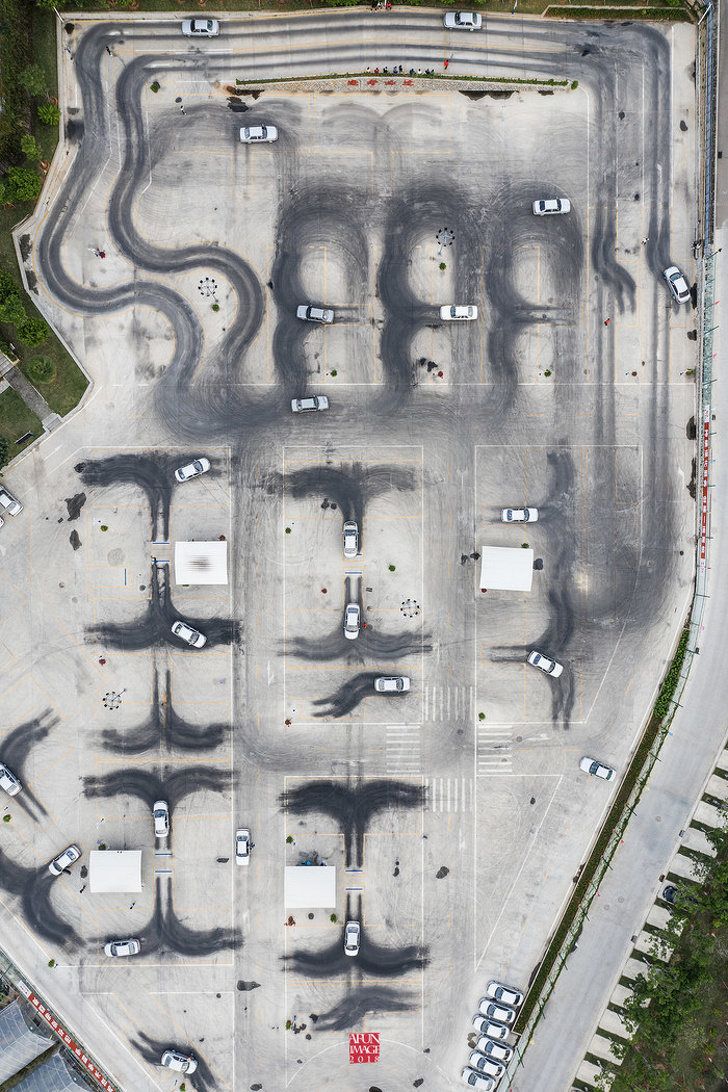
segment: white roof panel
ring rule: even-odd
[[[175,583],[185,585],[228,585],[227,563],[227,541],[177,541],[175,545]]]
[[[480,591],[495,590],[530,591],[532,584],[534,552],[532,548],[483,546],[481,557]]]
[[[89,853],[89,886],[92,893],[114,892],[137,893],[142,891],[141,874],[141,850],[118,851],[110,850],[96,850]]]
[[[285,866],[285,908],[307,908],[334,909],[336,905],[336,866],[301,865],[297,866]]]

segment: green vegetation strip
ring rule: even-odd
[[[591,7],[556,7],[548,6],[543,15],[565,19],[579,19],[605,21],[621,21],[635,20],[685,22],[691,23],[696,20],[689,12],[679,8],[645,8],[641,9],[627,8]]]
[[[279,77],[249,81],[239,78],[235,80],[239,93],[254,93],[258,86],[297,83],[301,84],[340,79],[371,79],[377,81],[385,77],[403,79],[444,80],[450,83],[488,83],[502,85],[521,85],[545,87],[569,87],[569,80],[565,79],[510,78],[502,76],[496,77],[473,76],[463,75],[453,76],[448,73],[427,73],[355,71],[351,72],[301,76]],[[571,81],[571,89],[578,87],[578,81]]]
[[[606,865],[605,853],[616,830],[625,825],[636,803],[631,798],[643,775],[643,770],[655,743],[664,741],[668,726],[663,724],[678,683],[687,648],[690,631],[686,628],[682,633],[670,668],[664,680],[652,714],[631,764],[597,839],[592,852],[580,875],[560,923],[556,930],[518,1017],[515,1028],[518,1033],[523,1032],[532,1014],[541,1001],[541,994],[554,970],[563,945],[581,909],[590,887],[597,875],[601,876]]]
[[[21,397],[11,387],[0,393],[0,438],[8,443],[8,461],[22,450],[27,444],[31,443],[33,438],[42,435],[43,431],[40,419],[25,404]],[[34,434],[21,445],[16,445],[16,441],[29,433]]]

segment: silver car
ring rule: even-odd
[[[259,126],[245,127],[240,128],[239,135],[241,142],[249,144],[256,143],[271,143],[278,140],[278,131],[276,127],[271,125],[263,125]]]
[[[487,997],[482,997],[479,1003],[479,1010],[482,1015],[494,1020],[510,1026],[514,1023],[517,1015],[516,1011],[508,1006],[498,1003]]]
[[[691,294],[689,286],[683,273],[676,266],[672,266],[664,270],[663,275],[667,282],[671,292],[676,301],[680,304],[689,302],[691,298]]]
[[[18,515],[23,510],[23,506],[5,487],[0,487],[0,506],[5,509],[8,514],[14,516]]]
[[[495,1000],[503,1003],[512,1007],[518,1008],[523,1003],[524,997],[523,992],[516,988],[501,983],[496,980],[491,980],[486,987],[486,995]]]
[[[345,926],[344,941],[344,951],[347,956],[354,957],[358,955],[360,950],[360,923],[357,921],[347,921]]]
[[[446,29],[462,29],[471,30],[481,29],[482,25],[482,17],[479,13],[463,12],[449,12],[445,14],[443,22]]]
[[[445,305],[440,307],[440,317],[442,321],[473,321],[477,319],[478,315],[478,308],[474,305]]]
[[[0,763],[0,787],[10,796],[16,796],[21,790],[22,786],[20,781],[5,764]]]
[[[486,1036],[481,1036],[476,1042],[475,1047],[480,1053],[504,1063],[508,1063],[514,1053],[513,1048],[505,1044],[496,1041]]]
[[[250,862],[251,846],[250,830],[247,828],[241,828],[236,831],[235,853],[236,857],[236,865],[243,866],[249,866]]]
[[[527,662],[549,675],[555,678],[560,677],[564,669],[562,665],[556,661],[549,658],[542,653],[536,650],[532,650],[527,657]]]
[[[297,307],[297,317],[302,320],[324,324],[330,324],[334,322],[334,312],[332,309],[311,305],[301,305]]]
[[[482,1015],[474,1015],[472,1022],[472,1027],[483,1036],[487,1036],[491,1039],[496,1040],[505,1040],[510,1033],[510,1028],[504,1024],[500,1022],[492,1020]]]
[[[191,1074],[195,1072],[198,1066],[198,1063],[193,1054],[186,1055],[179,1051],[172,1049],[167,1049],[162,1053],[160,1064],[174,1071],[184,1073]]]
[[[580,761],[579,766],[582,771],[586,772],[590,775],[609,781],[613,780],[616,776],[616,771],[612,768],[588,756],[584,756]]]
[[[64,871],[68,867],[79,859],[81,855],[81,850],[74,843],[51,861],[48,867],[52,875],[56,876],[60,876]]]
[[[110,957],[127,957],[139,954],[141,947],[140,940],[131,938],[124,940],[117,940],[107,943],[104,948],[105,954]]]
[[[477,1051],[472,1051],[468,1061],[469,1066],[480,1073],[490,1076],[497,1080],[500,1078],[504,1071],[504,1065],[494,1061]]]
[[[377,677],[374,681],[374,690],[380,693],[402,693],[410,690],[410,678],[405,676],[387,677]]]
[[[538,508],[505,508],[501,510],[501,521],[505,523],[521,523],[536,522],[538,519]]]
[[[344,637],[350,640],[358,638],[360,632],[361,614],[359,605],[354,603],[348,603],[345,609],[344,630]]]
[[[182,32],[184,36],[201,37],[210,37],[219,35],[220,24],[217,20],[202,18],[194,18],[182,21]]]
[[[343,527],[343,553],[345,558],[350,559],[357,557],[359,550],[359,533],[358,524],[354,521],[345,521]]]
[[[206,643],[207,637],[192,627],[181,621],[177,621],[171,626],[171,633],[177,637],[188,645],[198,648],[202,648]]]
[[[310,396],[291,400],[291,411],[295,413],[301,412],[322,411],[329,409],[329,401],[327,396],[321,395],[317,396]]]
[[[543,199],[534,201],[532,207],[533,213],[540,216],[566,214],[571,211],[571,205],[569,199]]]
[[[202,457],[186,465],[175,470],[175,477],[178,482],[184,482],[209,471],[210,469],[210,463],[207,458]]]
[[[168,837],[170,828],[170,815],[168,802],[164,800],[159,800],[154,802],[153,809],[154,831],[156,838],[164,838]]]
[[[486,1075],[482,1075],[474,1070],[466,1067],[461,1071],[461,1080],[466,1084],[472,1087],[482,1090],[482,1092],[491,1092],[496,1086],[496,1081],[492,1078]]]

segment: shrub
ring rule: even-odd
[[[42,149],[40,148],[31,134],[25,134],[21,139],[21,150],[28,160],[35,163],[39,162],[43,157]]]
[[[220,308],[219,304],[217,303],[213,303],[212,308],[213,312],[219,312]]]
[[[60,121],[61,113],[59,107],[48,102],[44,102],[38,105],[37,112],[38,118],[43,124],[52,125],[56,125]]]
[[[10,822],[11,820],[11,816],[8,814],[7,814],[3,816],[3,821],[6,822]]]
[[[29,366],[29,370],[34,379],[41,382],[49,382],[55,377],[56,371],[55,363],[46,357],[36,357],[31,362]]]
[[[32,96],[37,96],[41,95],[47,92],[45,74],[42,67],[38,64],[31,64],[22,70],[19,77],[20,82]]]
[[[21,299],[18,293],[8,297],[0,303],[0,321],[18,326],[24,321],[27,316]]]
[[[330,915],[330,919],[332,923],[336,923],[338,919],[336,914],[334,913]]]
[[[439,265],[439,269],[442,271],[443,271],[447,268],[445,262],[441,262]]]
[[[160,89],[160,85],[158,81],[155,80],[150,86],[151,91],[156,94]]]
[[[338,371],[335,369],[333,369],[330,373],[330,374],[332,377],[336,377],[338,375]]]
[[[10,296],[19,296],[17,284],[11,275],[4,270],[0,270],[0,302],[6,299]]]
[[[7,438],[0,436],[0,468],[8,463],[8,442]]]
[[[7,195],[10,201],[35,201],[40,193],[42,182],[36,171],[29,168],[17,167],[11,167],[7,173]]]
[[[27,346],[34,347],[39,345],[46,341],[50,333],[48,325],[42,318],[30,316],[25,318],[18,326],[18,336],[21,342]]]

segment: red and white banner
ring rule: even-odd
[[[700,534],[700,569],[701,575],[705,575],[706,569],[706,553],[707,531],[708,505],[709,462],[710,450],[710,436],[711,408],[709,404],[704,409],[703,432],[702,467],[701,527]]]
[[[379,1033],[351,1033],[349,1041],[349,1052],[350,1064],[361,1063],[374,1063],[379,1060],[380,1048],[380,1040]]]
[[[26,984],[21,981],[18,984],[18,988],[47,1024],[70,1050],[76,1059],[106,1092],[119,1092],[116,1086],[111,1083],[92,1061],[75,1042],[62,1025],[33,993]]]

